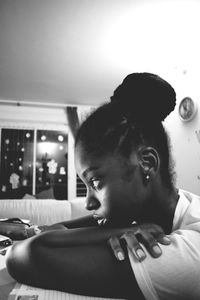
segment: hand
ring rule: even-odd
[[[27,238],[27,230],[29,227],[28,225],[24,224],[4,222],[0,222],[0,234],[4,235],[14,240],[22,240]]]
[[[156,224],[152,224],[146,223],[148,224],[135,225],[119,237],[117,236],[112,236],[108,241],[115,255],[118,260],[125,260],[125,253],[121,241],[125,241],[125,242],[128,247],[134,254],[138,261],[141,261],[145,259],[146,255],[141,246],[140,243],[142,243],[150,254],[155,258],[159,257],[162,253],[162,251],[158,243],[165,245],[169,245],[171,243],[169,237],[166,236],[162,228]]]

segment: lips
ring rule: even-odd
[[[99,216],[94,214],[93,216],[95,220],[97,220],[98,225],[101,226],[105,225],[107,221],[107,219],[105,218],[103,218]]]
[[[97,221],[99,226],[104,226],[106,224],[107,220],[108,219],[100,219]]]

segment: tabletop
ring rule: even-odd
[[[14,287],[16,283],[16,281],[9,275],[7,270],[6,267],[5,260],[5,256],[0,254],[0,300],[7,300],[9,295],[9,294]]]

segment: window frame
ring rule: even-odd
[[[62,131],[66,132],[68,136],[68,147],[67,151],[68,155],[67,176],[68,193],[66,201],[71,199],[76,198],[76,173],[73,162],[74,162],[74,145],[73,138],[69,130],[67,125],[62,125],[56,124],[58,125],[47,123],[49,124],[36,123],[31,125],[26,122],[22,122],[18,121],[16,122],[12,122],[0,121],[0,142],[1,144],[2,129],[10,129],[29,130],[33,130],[34,134],[33,147],[33,159],[32,190],[32,194],[34,195],[36,191],[36,157],[37,135],[37,131],[40,130]],[[0,148],[0,156],[1,154],[1,146]]]

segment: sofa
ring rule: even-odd
[[[65,221],[88,215],[90,213],[85,208],[85,203],[84,198],[76,198],[69,200],[41,199],[0,199],[0,219],[7,218],[12,218],[17,217],[22,219],[29,220],[32,224],[43,225],[50,225],[58,222]]]

